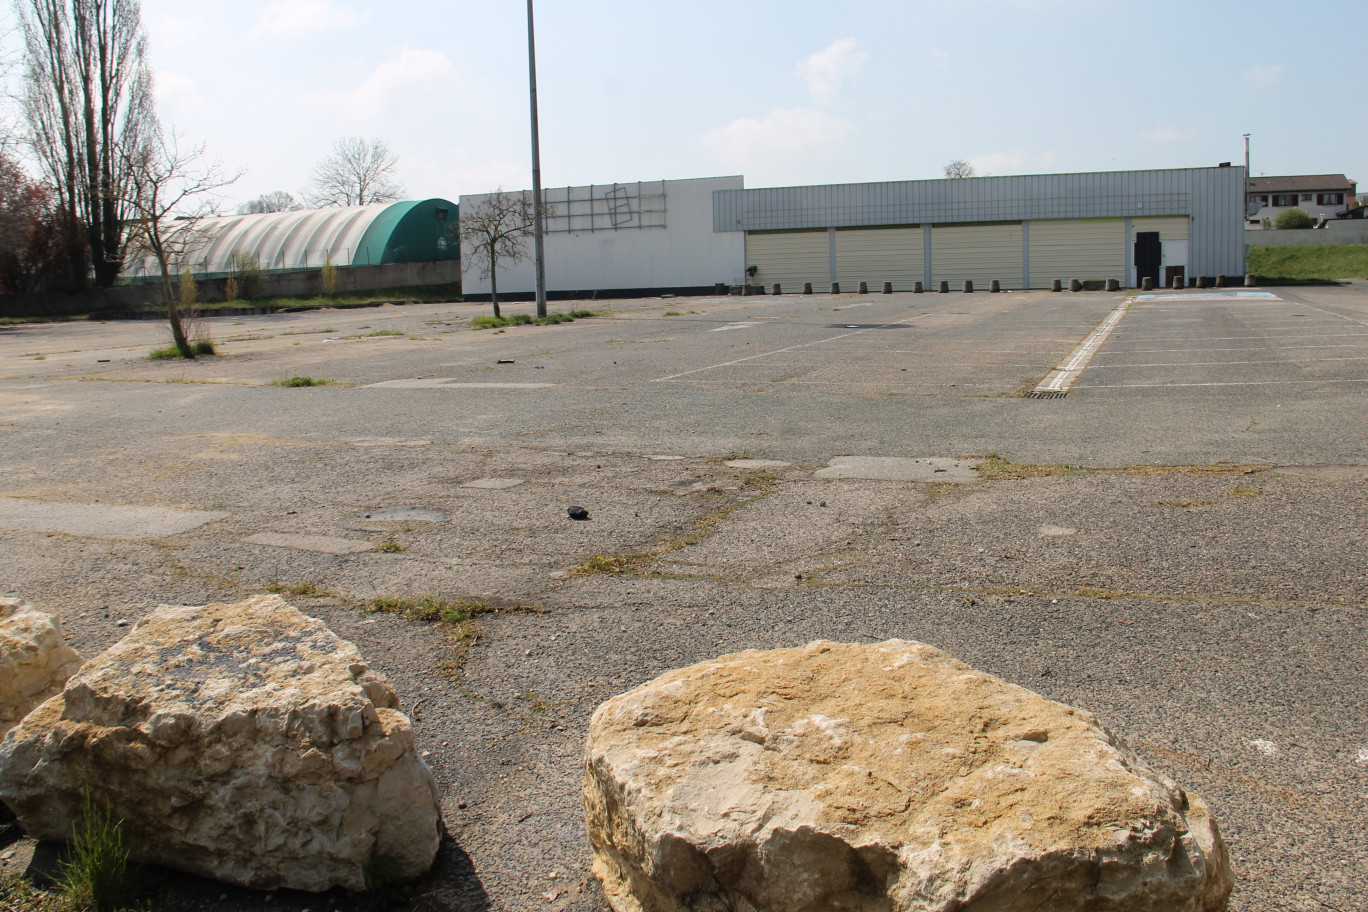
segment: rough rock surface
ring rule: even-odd
[[[1207,912],[1224,909],[1232,882],[1224,844],[1203,802],[1153,773],[1093,717],[972,669],[924,643],[890,641],[866,646],[819,642],[795,649],[743,652],[669,673],[601,705],[590,723],[584,796],[596,872],[616,912],[736,912],[1072,910]]]
[[[18,599],[0,598],[0,738],[34,708],[57,693],[82,664],[80,655],[64,643],[59,623],[49,615],[40,612]]]
[[[13,809],[28,832],[44,839],[67,839],[88,790],[124,823],[133,857],[250,887],[323,891],[336,885],[362,890],[368,874],[393,879],[408,879],[428,870],[438,848],[441,822],[436,782],[413,748],[410,726],[389,683],[363,663],[355,647],[275,596],[261,596],[241,603],[191,607],[162,606],[138,624],[129,636],[83,667],[59,694],[28,715],[0,747],[0,798]]]

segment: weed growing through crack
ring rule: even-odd
[[[571,575],[578,577],[600,574],[617,575],[632,572],[643,567],[651,561],[652,555],[643,553],[632,554],[596,555],[571,568]]]
[[[294,376],[290,377],[271,381],[266,385],[293,388],[304,387],[312,387],[333,385],[334,381],[306,376]]]
[[[186,356],[173,345],[152,350],[147,356],[147,360],[168,360],[179,359]],[[214,355],[216,351],[213,342],[207,339],[200,339],[190,343],[191,358],[202,356]]]
[[[319,586],[315,581],[305,581],[300,583],[291,585],[283,585],[277,582],[273,582],[264,588],[269,593],[287,595],[292,597],[317,599],[333,597],[331,593]]]
[[[434,596],[424,596],[417,599],[393,597],[375,597],[361,606],[366,612],[396,614],[415,621],[436,624],[448,632],[453,653],[452,661],[441,663],[440,669],[452,677],[458,676],[463,668],[471,646],[484,630],[476,618],[482,615],[503,612],[539,612],[543,610],[531,605],[497,606],[478,599],[445,599]]]
[[[544,317],[534,317],[528,314],[516,314],[505,317],[481,316],[471,319],[471,326],[475,329],[500,329],[512,326],[535,325],[553,325],[603,315],[599,312],[586,310],[576,310],[566,313],[551,313]]]
[[[377,546],[377,550],[384,553],[399,553],[406,550],[402,545],[392,538],[387,538]]]

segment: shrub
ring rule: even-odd
[[[228,281],[233,293],[229,300],[233,300],[237,298],[248,299],[255,297],[260,292],[264,276],[259,258],[255,254],[237,249],[231,256],[230,274]]]
[[[332,295],[336,293],[338,280],[338,270],[333,264],[331,258],[330,250],[325,251],[325,261],[320,273],[322,288],[323,292],[328,295]]]
[[[1281,230],[1308,229],[1314,226],[1314,221],[1308,213],[1299,208],[1293,208],[1279,214],[1275,222],[1275,228]]]

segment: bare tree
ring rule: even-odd
[[[285,191],[273,191],[261,195],[240,205],[237,210],[239,214],[256,214],[295,211],[304,207],[289,193]]]
[[[309,183],[301,194],[309,207],[356,206],[395,201],[405,193],[404,187],[394,180],[393,173],[399,159],[382,140],[373,138],[347,137],[334,142],[331,154],[312,169]]]
[[[184,150],[174,132],[169,141],[161,137],[149,146],[142,146],[131,151],[124,159],[131,191],[129,199],[132,219],[129,229],[130,245],[154,258],[159,268],[167,316],[175,347],[183,357],[192,358],[198,353],[190,340],[186,325],[186,314],[178,302],[171,269],[182,271],[190,269],[187,253],[211,240],[205,229],[204,221],[216,214],[219,191],[235,182],[241,174],[227,174],[220,163],[206,159],[203,144]]]
[[[24,81],[22,107],[34,156],[55,186],[70,218],[85,225],[97,285],[111,286],[121,270],[124,248],[123,223],[128,214],[128,164],[153,142],[158,130],[154,111],[153,84],[138,0],[14,0],[23,44]]]
[[[968,161],[960,159],[956,159],[944,166],[944,177],[952,179],[961,179],[975,176],[975,169]]]
[[[501,317],[497,294],[497,273],[500,261],[515,262],[528,257],[527,240],[532,234],[535,208],[530,192],[508,193],[499,188],[470,211],[461,211],[458,226],[460,240],[469,250],[469,256],[463,255],[463,270],[478,269],[481,278],[489,278],[491,283],[491,299],[494,317]],[[554,208],[544,203],[541,208],[543,218],[554,216]]]

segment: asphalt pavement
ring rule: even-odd
[[[570,324],[473,331],[469,320],[488,306],[454,303],[207,320],[221,355],[191,363],[145,360],[166,336],[157,322],[0,325],[0,590],[59,615],[75,647],[92,655],[155,604],[235,600],[271,587],[331,625],[395,682],[442,789],[450,838],[430,879],[380,896],[258,894],[168,874],[162,884],[184,908],[604,909],[589,874],[578,795],[585,724],[600,701],[668,669],[740,649],[832,640],[922,639],[1009,681],[1094,712],[1153,765],[1208,800],[1230,844],[1238,875],[1233,910],[1357,910],[1368,875],[1368,622],[1368,420],[1368,296],[1361,287],[1141,295],[1047,292],[687,298],[553,304],[601,312]],[[475,641],[454,649],[443,630],[358,607],[371,597],[479,598],[505,610],[482,616]],[[1123,303],[1130,304],[1062,398],[1032,399],[1030,393]],[[286,388],[271,383],[304,375],[328,385]],[[586,523],[566,517],[572,504],[589,510]],[[26,863],[29,844],[0,873]]]

